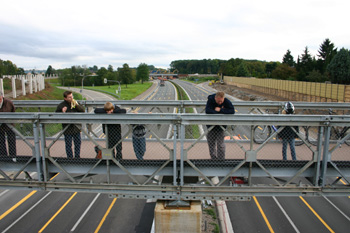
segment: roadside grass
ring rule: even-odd
[[[192,76],[181,80],[186,81],[197,84],[209,81],[215,80],[215,81],[219,80],[219,77],[218,76],[202,77],[199,78],[199,77]]]
[[[83,88],[85,89],[97,91],[101,92],[106,93],[121,100],[131,100],[144,92],[149,88],[151,87],[153,83],[149,81],[143,83],[143,84],[139,82],[131,84],[125,85],[124,84],[120,85],[121,91],[117,96],[116,91],[117,90],[119,89],[119,85],[117,84],[101,86],[84,86]],[[50,79],[49,81],[52,86],[61,86],[60,83],[59,79]],[[82,87],[80,86],[72,86],[72,87],[80,89]],[[74,96],[78,96],[78,93],[74,93]],[[81,99],[81,95],[80,97],[75,99]]]
[[[121,97],[120,98],[117,96],[116,91],[119,87],[119,85],[100,86],[90,87],[84,87],[84,89],[86,89],[98,91],[106,93],[111,95],[121,100],[131,100],[144,92],[149,88],[151,87],[153,83],[151,82],[144,82],[143,84],[141,83],[128,84],[127,87],[124,84],[120,86],[122,90],[117,94]]]
[[[185,126],[185,138],[190,139],[196,139],[200,137],[200,134],[198,125],[189,125]],[[189,99],[185,91],[179,86],[176,83],[172,82],[173,86],[174,84],[177,90],[179,100],[189,100]],[[186,113],[194,113],[194,112],[193,108],[187,108],[185,109]]]
[[[217,219],[217,217],[215,209],[213,207],[209,207],[203,210],[207,215],[211,216],[212,220],[212,221],[208,223],[214,227],[212,228],[214,228],[212,232],[217,233],[221,232],[220,231],[220,229]]]

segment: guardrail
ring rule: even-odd
[[[150,107],[154,108],[159,107],[172,107],[177,108],[181,110],[180,112],[184,112],[183,109],[188,108],[196,108],[205,107],[207,101],[197,101],[179,100],[175,101],[171,100],[167,101],[144,101],[122,100],[109,101],[123,107],[135,108],[140,107]],[[295,107],[301,114],[305,112],[304,110],[330,110],[328,109],[343,111],[350,111],[350,103],[324,102],[320,103],[308,102],[293,102]],[[257,101],[232,101],[235,108],[265,109],[269,109],[274,110],[283,109],[285,102],[281,101],[255,102]],[[22,108],[33,107],[37,108],[48,107],[56,108],[58,104],[62,102],[62,100],[46,100],[38,101],[26,100],[18,101],[14,100],[13,102],[16,107]],[[102,107],[106,101],[86,101],[77,101],[81,104],[87,108]]]
[[[347,143],[350,139],[350,132],[340,132],[350,125],[350,115],[308,115],[246,114],[224,115],[156,113],[150,114],[99,114],[83,113],[67,114],[34,112],[36,113],[0,113],[0,122],[7,125],[16,134],[17,156],[0,155],[0,187],[60,191],[100,192],[123,198],[137,198],[142,199],[153,198],[171,200],[201,200],[206,199],[245,200],[252,196],[289,195],[349,195],[350,166],[349,147]],[[79,158],[67,158],[65,147],[64,135],[66,128],[62,128],[62,124],[73,124],[81,126],[81,150]],[[288,151],[287,161],[282,159],[282,143],[278,136],[284,128],[296,126],[300,129],[297,133],[296,160],[292,160]],[[208,133],[213,132],[216,126],[224,132],[226,151],[224,157],[215,158],[210,154],[208,144]],[[122,157],[113,156],[112,148],[107,145],[109,132],[102,133],[102,124],[121,124],[121,138],[115,143],[114,148],[122,144]],[[145,150],[141,158],[136,156],[137,150],[133,136],[133,128],[140,124],[145,126]],[[277,131],[270,131],[263,136],[257,134],[256,129],[274,125]],[[183,106],[188,107],[203,106],[203,103],[189,103],[197,101],[184,101]],[[272,108],[271,103],[255,103],[254,107],[265,108]],[[159,106],[174,106],[169,102],[148,101]],[[95,146],[101,151],[101,158],[96,158]],[[103,104],[94,102],[85,106],[98,106]],[[335,128],[339,131],[336,138],[332,132]],[[212,181],[213,176],[220,178],[218,183]],[[135,106],[130,101],[122,106]],[[51,179],[57,172],[61,175]],[[144,102],[144,106],[155,106]],[[246,103],[245,107],[252,107]]]

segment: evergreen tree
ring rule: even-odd
[[[325,72],[328,65],[336,54],[337,52],[337,47],[336,49],[334,45],[328,38],[320,45],[320,49],[318,51],[319,55],[318,53],[319,61],[318,59],[319,69],[322,74]]]
[[[54,74],[54,70],[51,65],[49,65],[45,73],[46,76],[50,76],[50,75]]]
[[[310,54],[307,46],[306,45],[304,52],[301,56],[300,59],[298,55],[298,60],[296,68],[297,68],[298,74],[298,80],[301,81],[307,81],[306,78],[313,69],[315,69],[315,66],[316,62],[315,58],[312,58],[311,54]]]
[[[348,49],[342,48],[334,57],[330,63],[327,68],[327,72],[329,72],[331,82],[333,83],[344,84],[350,84],[350,53]]]
[[[294,67],[295,64],[293,56],[291,55],[291,51],[288,49],[286,53],[283,58],[282,63],[285,64],[289,65],[290,67]]]

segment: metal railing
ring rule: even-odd
[[[100,114],[82,113],[68,114],[36,112],[32,113],[0,113],[0,122],[11,128],[16,133],[17,157],[0,155],[0,187],[60,191],[100,192],[123,198],[136,198],[143,199],[152,198],[172,200],[201,200],[205,199],[244,200],[253,195],[259,196],[282,195],[349,195],[350,159],[349,152],[350,148],[346,143],[350,137],[350,131],[337,138],[331,137],[332,128],[342,128],[350,126],[350,115],[312,115],[240,114],[231,115],[183,114],[164,113],[167,107],[203,107],[203,101],[180,101],[176,102],[154,101],[144,102],[134,105],[135,101],[125,102],[117,101],[124,106],[136,107],[160,107],[162,113],[144,114]],[[299,127],[298,137],[302,145],[296,147],[297,160],[291,160],[288,153],[288,160],[282,160],[282,144],[277,135],[284,129],[291,126]],[[79,158],[67,158],[64,139],[65,129],[61,124],[75,124],[81,128],[81,150]],[[224,132],[226,150],[224,158],[213,159],[208,148],[208,133],[218,126]],[[145,139],[146,147],[141,161],[136,155],[133,133],[134,125],[144,125],[146,134]],[[102,124],[121,124],[121,136],[112,149],[107,144],[109,132],[102,133]],[[270,133],[260,144],[254,141],[256,126],[269,126],[274,125],[278,130]],[[277,109],[281,107],[280,103],[255,103],[251,105],[246,102],[240,106],[235,103],[235,108]],[[112,150],[122,144],[122,158],[114,157]],[[15,103],[17,107],[26,106],[46,106],[44,102],[28,104]],[[86,101],[87,107],[104,105],[100,103]],[[101,158],[96,158],[95,146],[101,150]],[[212,181],[213,176],[220,178],[218,183]],[[344,111],[348,105],[344,104],[338,108]],[[327,104],[318,104],[319,110],[321,105],[327,110]],[[305,106],[305,108],[316,108],[316,106]],[[52,179],[53,174],[61,174]],[[332,105],[333,110],[338,105]]]

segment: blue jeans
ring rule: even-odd
[[[133,136],[132,138],[133,146],[134,151],[136,156],[138,160],[143,160],[143,157],[145,153],[146,149],[146,139],[147,138],[143,137],[138,138]]]
[[[293,138],[284,138],[282,139],[283,145],[282,150],[283,160],[287,160],[287,147],[289,143],[290,146],[291,153],[292,159],[292,160],[296,160],[295,145],[295,139]]]
[[[81,139],[81,137],[80,132],[76,134],[66,134],[65,137],[65,146],[67,157],[68,158],[73,158],[72,143],[73,139],[74,141],[74,149],[75,158],[80,158]]]

